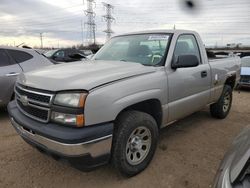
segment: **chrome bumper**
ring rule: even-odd
[[[37,134],[32,131],[27,130],[16,122],[11,116],[11,122],[20,136],[30,141],[35,144],[41,145],[47,149],[52,152],[55,152],[64,156],[74,157],[75,156],[79,156],[87,154],[91,155],[94,158],[106,154],[110,153],[111,149],[112,139],[112,135],[110,135],[93,140],[87,142],[74,144],[67,144],[55,141],[42,136]]]

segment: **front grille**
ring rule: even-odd
[[[250,83],[250,76],[246,75],[242,75],[244,76],[241,76],[240,81],[241,82]]]
[[[26,88],[25,90],[21,89],[18,87],[16,87],[16,91],[21,95],[24,95],[28,97],[29,99],[37,101],[44,103],[50,103],[50,96],[46,96],[35,93],[27,92]]]
[[[27,116],[38,121],[46,123],[49,121],[50,115],[50,107],[53,94],[46,92],[41,92],[31,88],[24,87],[20,85],[16,85],[15,90],[17,106],[22,113]]]
[[[49,115],[49,111],[44,109],[43,111],[43,109],[39,109],[35,107],[31,106],[24,106],[18,99],[17,101],[18,106],[22,111],[23,113],[33,118],[34,119],[39,120],[43,122],[47,122],[48,120]]]

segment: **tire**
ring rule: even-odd
[[[210,112],[213,118],[214,117],[220,119],[225,119],[230,111],[232,102],[233,95],[232,97],[232,88],[230,86],[226,85],[225,84],[222,94],[217,102],[211,105],[210,106]]]
[[[116,169],[118,169],[122,175],[129,177],[133,176],[139,173],[145,169],[149,164],[153,157],[157,146],[158,136],[158,127],[156,122],[154,118],[149,114],[137,111],[126,111],[119,116],[117,121],[115,125],[116,130],[115,130],[112,148],[112,161]]]

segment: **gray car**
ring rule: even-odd
[[[215,178],[214,188],[249,188],[250,186],[250,132],[250,127],[248,127],[240,133],[234,141],[231,147],[227,153],[222,161],[219,169]]]
[[[20,73],[30,71],[38,68],[41,67],[47,66],[52,64],[47,58],[42,55],[31,49],[18,48],[12,47],[6,47],[0,46],[0,86],[1,90],[0,95],[0,107],[5,106],[7,105],[9,101],[13,98],[14,94],[13,96],[14,85],[16,81],[16,78]]]

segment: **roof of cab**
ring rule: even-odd
[[[117,35],[114,37],[121,36],[131,35],[142,34],[161,34],[165,33],[168,34],[166,33],[171,34],[179,34],[186,33],[197,34],[197,32],[190,30],[179,30],[175,29],[177,30],[148,30],[144,31],[132,32],[119,35]]]

